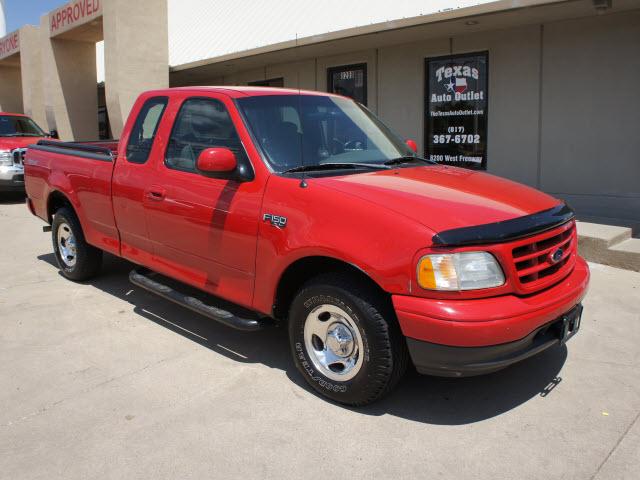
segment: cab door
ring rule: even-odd
[[[197,171],[196,162],[200,153],[207,148],[226,147],[235,154],[237,163],[254,172],[243,143],[250,141],[232,102],[224,95],[191,96],[186,94],[173,96],[168,115],[176,120],[165,132],[167,145],[163,152],[156,152],[154,176],[150,186],[149,199],[145,206],[150,241],[153,245],[156,270],[231,301],[247,306],[252,304],[259,213],[266,177],[254,177],[250,182],[207,177]]]
[[[157,133],[164,117],[169,100],[167,96],[142,96],[137,102],[132,110],[129,121],[132,125],[127,125],[124,131],[130,133],[127,138],[122,138],[118,156],[112,178],[112,195],[113,209],[120,238],[121,255],[134,262],[147,265],[152,262],[153,246],[149,239],[145,210],[145,205],[148,200],[148,193],[155,166],[151,160],[161,148],[161,142],[156,141]]]

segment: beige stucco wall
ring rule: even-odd
[[[541,188],[566,199],[574,206],[589,213],[595,219],[608,217],[635,218],[640,225],[640,94],[637,87],[640,74],[640,11],[546,25],[544,31],[544,61],[542,91],[541,172]]]
[[[166,1],[150,0],[110,0],[103,5],[103,21],[105,60],[105,86],[107,106],[114,138],[119,138],[125,121],[138,95],[146,90],[169,87],[168,50],[167,5]]]
[[[19,31],[14,31],[0,38],[0,111],[15,113],[22,113],[23,109],[23,102],[21,85],[21,72],[20,68],[21,56],[20,50],[21,38]]]
[[[283,78],[284,88],[298,88],[312,90],[318,90],[316,75],[316,64],[315,59],[306,59],[306,60],[287,63],[268,65],[264,67],[233,73],[218,77],[209,77],[204,82],[200,80],[194,80],[190,82],[182,81],[175,86],[193,85],[246,85],[251,82],[276,78]]]
[[[266,77],[264,68],[257,69],[247,70],[241,72],[224,75],[221,79],[223,85],[247,85],[248,82],[259,80],[263,80],[266,78],[272,78],[270,77]]]
[[[23,105],[21,85],[21,73],[18,65],[4,65],[0,63],[0,80],[2,84],[0,87],[0,111],[15,113],[23,113]]]
[[[306,60],[294,62],[290,64],[278,64],[265,67],[266,74],[264,76],[266,79],[283,77],[284,81],[284,86],[288,88],[296,88],[314,90],[318,89],[316,77],[316,63],[314,59]]]
[[[41,17],[40,29],[44,102],[46,118],[46,128],[58,130],[61,140],[84,140],[98,138],[95,43],[49,37],[49,15]]]
[[[46,129],[47,125],[45,111],[42,59],[40,46],[41,40],[38,28],[34,26],[28,25],[20,28],[21,46],[24,53],[21,56],[21,75],[22,79],[21,84],[24,107],[24,113],[28,115],[35,120],[37,124]]]
[[[24,93],[24,108],[44,129],[57,129],[62,140],[84,140],[98,138],[96,58],[95,42],[104,37],[105,45],[106,96],[113,135],[118,137],[136,98],[144,90],[168,87],[168,43],[166,2],[161,0],[139,0],[132,2],[121,0],[110,0],[102,2],[96,1],[91,4],[99,7],[86,16],[53,28],[52,24],[59,10],[74,7],[75,3],[70,3],[42,17],[40,27],[25,26],[21,30],[21,58],[15,67],[0,69],[0,78],[5,86],[0,93],[0,105],[22,112],[22,98]]]

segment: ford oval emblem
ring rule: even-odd
[[[553,264],[557,263],[562,259],[564,252],[562,248],[558,248],[558,249],[550,253],[549,258],[549,262]]]

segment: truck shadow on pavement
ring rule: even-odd
[[[423,376],[410,369],[395,391],[374,405],[358,408],[335,405],[358,414],[378,416],[388,414],[414,421],[440,425],[461,425],[474,423],[497,416],[517,407],[535,397],[546,397],[562,381],[558,375],[567,358],[567,350],[565,346],[552,348],[532,358],[499,372],[484,376],[455,379]],[[283,325],[251,333],[233,330],[129,284],[128,275],[133,265],[126,261],[106,254],[102,274],[87,283],[107,293],[130,303],[136,314],[237,362],[246,363],[261,363],[269,367],[283,370],[291,381],[303,389],[319,397],[307,384],[293,364],[289,349],[287,330]],[[37,258],[57,268],[53,254],[44,254]]]
[[[19,204],[25,204],[26,194],[23,192],[0,192],[0,204],[4,205]]]

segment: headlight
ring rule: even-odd
[[[13,165],[13,156],[11,152],[12,151],[0,151],[0,165],[3,166],[9,166]]]
[[[486,252],[462,252],[450,254],[437,254],[425,255],[419,260],[417,270],[417,282],[423,289],[454,291],[480,289],[495,287],[503,285],[505,281],[503,271],[494,256]]]

